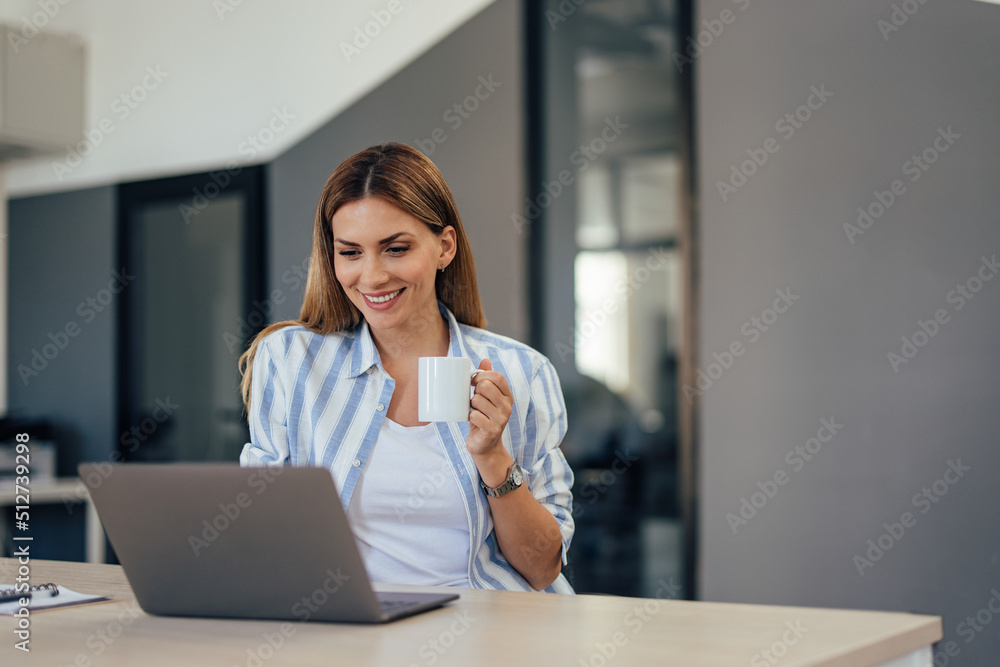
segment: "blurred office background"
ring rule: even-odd
[[[236,361],[248,337],[268,322],[298,315],[316,201],[327,176],[345,157],[379,140],[403,140],[430,155],[450,183],[471,238],[490,328],[541,349],[558,366],[571,422],[563,448],[575,470],[576,531],[567,574],[579,592],[924,612],[945,616],[945,638],[961,648],[948,664],[983,664],[1000,649],[1000,631],[982,615],[1000,582],[997,494],[1000,342],[999,192],[994,174],[999,138],[996,40],[1000,6],[975,0],[947,3],[763,3],[756,0],[507,0],[418,4],[300,2],[275,7],[250,3],[47,3],[5,2],[5,66],[42,42],[30,29],[77,36],[83,50],[84,143],[39,156],[0,146],[6,189],[6,406],[11,428],[28,426],[55,447],[56,474],[66,478],[84,460],[234,460],[248,436],[236,390]],[[43,510],[49,536],[35,541],[38,557],[84,558],[83,514],[70,497]]]

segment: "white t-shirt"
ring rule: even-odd
[[[405,427],[386,418],[347,508],[347,513],[370,578],[380,582],[469,587],[470,531],[462,493],[433,425]]]

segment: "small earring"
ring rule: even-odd
[[[440,263],[440,269],[438,269],[442,272],[444,271],[445,267],[444,263]]]

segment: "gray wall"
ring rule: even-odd
[[[473,248],[484,306],[491,330],[524,340],[527,330],[523,276],[523,239],[511,222],[511,214],[522,210],[524,196],[522,43],[520,2],[503,0],[484,10],[425,54],[271,164],[268,171],[270,229],[268,239],[270,290],[278,290],[276,319],[296,318],[301,306],[304,282],[296,270],[308,258],[316,204],[326,179],[343,160],[371,144],[394,139],[429,153],[451,187]],[[466,119],[449,109],[479,91],[484,98],[487,92],[479,78],[501,83],[485,100],[470,100]],[[432,131],[440,128],[443,142],[433,142]]]
[[[976,630],[959,624],[983,609],[1000,584],[1000,506],[996,492],[1000,391],[1000,278],[995,275],[961,309],[955,287],[975,277],[984,257],[1000,256],[1000,190],[997,186],[996,157],[1000,141],[998,70],[1000,7],[979,2],[901,3],[918,10],[885,39],[877,21],[890,21],[894,5],[889,0],[739,4],[726,0],[698,2],[697,27],[729,8],[735,17],[697,59],[697,110],[701,211],[700,368],[718,376],[702,395],[700,588],[703,599],[917,611],[944,615],[945,642],[954,641],[959,654],[947,664],[986,664],[1000,653],[1000,622]],[[771,136],[779,149],[725,202],[716,186]],[[906,191],[852,243],[844,227],[898,178]],[[914,182],[904,163],[933,144],[941,127],[961,136]],[[811,85],[834,93],[791,137],[775,123],[807,102]],[[947,319],[908,362],[893,368],[889,360],[940,308]],[[815,436],[824,417],[844,426],[808,461],[785,456]],[[799,299],[754,341],[753,323],[786,287]],[[774,496],[757,495],[759,510],[733,532],[726,517],[759,490],[758,481]],[[902,536],[880,538],[887,551],[867,568],[868,548],[906,513],[912,517]],[[938,502],[913,498],[943,478],[951,460],[970,469],[937,484]],[[735,341],[745,349],[726,369],[709,365]],[[776,472],[785,484],[770,486]]]
[[[60,475],[75,476],[77,463],[84,460],[106,460],[117,446],[115,419],[116,320],[119,297],[108,289],[119,267],[115,265],[113,235],[116,212],[115,186],[11,200],[9,204],[9,321],[8,378],[10,412],[32,418],[47,418],[55,425]],[[23,380],[19,367],[32,370]],[[34,351],[40,355],[32,368]]]

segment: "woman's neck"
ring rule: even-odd
[[[429,313],[415,317],[402,326],[389,330],[370,330],[384,368],[395,368],[401,365],[412,366],[415,372],[417,358],[429,356],[447,356],[450,340],[448,324],[439,311],[435,310],[433,314]]]

